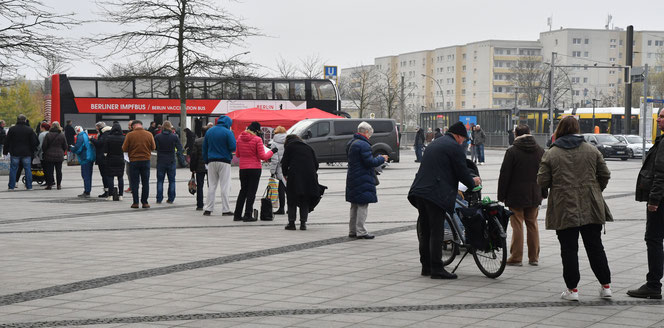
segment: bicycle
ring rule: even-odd
[[[460,253],[461,248],[465,248],[465,252],[455,267],[451,272],[454,273],[468,253],[472,254],[475,262],[482,273],[489,278],[498,278],[505,269],[507,257],[506,236],[506,222],[501,223],[499,217],[508,218],[512,214],[496,201],[473,201],[466,203],[458,198],[456,201],[459,207],[455,209],[456,215],[461,219],[464,226],[464,233],[456,220],[447,213],[445,214],[444,221],[442,261],[444,266],[450,265]],[[472,241],[466,239],[474,233],[480,235],[471,237]],[[482,186],[470,191],[478,193]],[[466,226],[463,221],[468,222],[474,226]]]

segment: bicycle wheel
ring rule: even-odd
[[[491,217],[487,222],[487,224],[485,232],[489,240],[489,246],[485,249],[475,249],[473,252],[474,259],[478,267],[483,274],[490,278],[497,278],[502,274],[505,268],[507,256],[506,241],[506,236],[502,227],[496,217]]]
[[[443,266],[447,266],[453,262],[457,254],[459,254],[459,247],[458,243],[459,237],[457,231],[452,224],[450,216],[447,214],[445,214],[444,221],[443,237],[442,250],[442,258]]]

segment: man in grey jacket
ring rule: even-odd
[[[664,136],[660,135],[656,139],[654,145],[648,152],[642,167],[637,178],[636,192],[635,197],[637,201],[643,201],[647,202],[647,214],[645,238],[647,248],[648,268],[648,272],[646,276],[646,283],[637,289],[630,290],[626,293],[631,297],[657,299],[661,299],[661,282],[664,272],[664,207],[661,203],[664,198],[664,145],[660,144]],[[657,120],[657,124],[660,129],[664,129],[664,108],[659,113]]]

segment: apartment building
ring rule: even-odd
[[[487,108],[513,108],[516,94],[519,107],[534,107],[521,92],[515,90],[515,66],[524,60],[537,62],[550,63],[552,51],[557,53],[556,65],[576,66],[557,70],[555,74],[563,74],[570,86],[558,100],[558,107],[586,106],[593,99],[615,100],[619,107],[622,103],[622,86],[624,82],[624,75],[619,67],[612,69],[591,68],[594,64],[608,66],[612,65],[621,66],[625,64],[625,31],[618,29],[562,29],[540,33],[538,41],[498,40],[488,40],[376,58],[373,65],[376,70],[404,77],[405,105],[409,111]],[[660,72],[664,63],[664,31],[635,31],[633,67],[648,63],[653,72]]]
[[[598,99],[606,106],[622,106],[624,94],[624,72],[620,67],[626,65],[625,46],[626,34],[624,30],[620,29],[609,30],[605,29],[562,29],[540,33],[540,41],[545,62],[551,62],[552,52],[556,53],[556,65],[573,66],[556,70],[556,74],[563,74],[569,81],[571,92],[567,91],[565,96],[558,100],[560,107],[584,107],[592,103],[592,99]],[[662,72],[664,45],[664,31],[635,31],[633,43],[633,67],[639,67],[648,64],[652,72]],[[617,68],[594,68],[598,66],[613,66]]]

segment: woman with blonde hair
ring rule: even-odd
[[[279,200],[279,209],[273,214],[286,214],[284,209],[286,198],[286,181],[285,181],[281,165],[282,158],[284,153],[284,147],[286,139],[286,129],[282,126],[277,126],[274,130],[274,135],[270,144],[270,148],[277,148],[278,152],[273,155],[270,162],[270,171],[271,175],[279,180],[278,196]]]
[[[600,283],[599,294],[600,298],[610,298],[612,294],[610,288],[611,274],[601,238],[602,225],[607,221],[612,221],[612,217],[603,199],[602,192],[606,187],[610,178],[610,174],[602,155],[595,146],[586,143],[580,132],[579,124],[576,118],[569,116],[561,120],[555,132],[555,140],[549,150],[544,153],[537,176],[537,184],[543,188],[550,188],[546,216],[546,229],[555,230],[560,244],[564,278],[567,288],[561,295],[562,300],[579,301],[577,286],[580,280],[578,257],[578,238],[580,233],[593,272]]]

